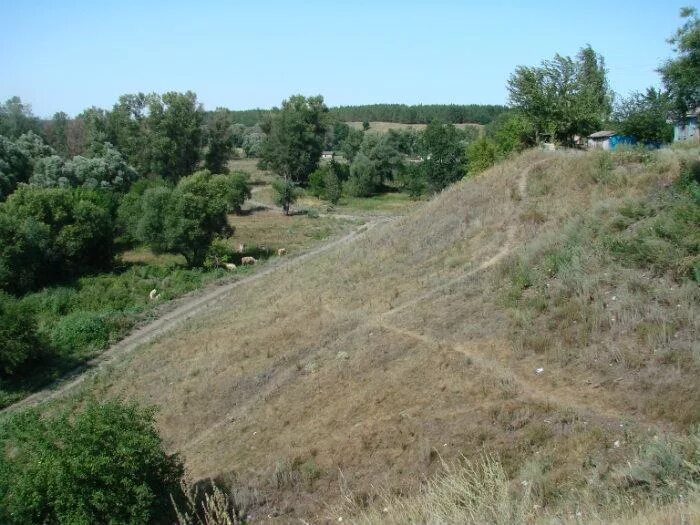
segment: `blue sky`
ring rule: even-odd
[[[666,40],[681,23],[678,13],[682,5],[694,5],[690,0],[555,2],[525,1],[344,1],[192,1],[34,1],[0,0],[0,100],[18,94],[42,117],[63,109],[72,116],[88,106],[111,107],[121,93],[194,90],[207,109],[223,106],[235,109],[272,106],[294,93],[323,94],[329,106],[383,102],[413,103],[507,103],[506,79],[518,64],[533,65],[556,54],[573,55],[586,43],[605,56],[612,88],[623,95],[661,82],[654,69],[673,52]]]

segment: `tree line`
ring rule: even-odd
[[[470,104],[466,105],[450,104],[422,104],[414,105],[388,104],[353,105],[333,107],[329,108],[329,114],[335,119],[341,122],[381,121],[410,124],[427,124],[434,120],[438,120],[447,123],[468,123],[487,124],[508,108],[502,105],[488,105]],[[234,122],[247,126],[253,126],[263,121],[273,112],[278,110],[253,109],[232,111]]]

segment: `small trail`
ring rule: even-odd
[[[493,358],[486,358],[478,349],[480,341],[473,343],[453,343],[441,340],[410,330],[392,325],[380,320],[375,326],[398,335],[420,341],[426,345],[459,353],[469,358],[473,364],[503,380],[505,384],[512,382],[519,392],[531,400],[539,402],[547,406],[554,406],[561,409],[572,409],[582,416],[597,417],[616,424],[633,419],[638,423],[642,423],[651,427],[657,427],[658,423],[645,420],[636,415],[632,419],[630,414],[619,411],[589,399],[582,401],[582,393],[580,388],[553,386],[547,382],[546,378],[533,375],[535,370],[519,371],[509,366],[505,366]]]
[[[513,382],[520,392],[533,400],[561,408],[573,409],[579,413],[603,418],[617,423],[630,419],[630,414],[618,411],[589,399],[582,401],[582,394],[579,387],[551,386],[545,378],[531,377],[527,374],[534,374],[534,370],[518,371],[511,367],[505,366],[494,358],[485,357],[478,349],[480,341],[469,343],[454,343],[437,339],[411,330],[395,326],[386,320],[389,316],[412,307],[456,285],[493,266],[505,257],[513,250],[517,231],[517,226],[510,226],[507,231],[507,240],[498,252],[468,272],[384,312],[369,318],[363,324],[371,325],[437,348],[446,348],[466,356],[479,367],[490,371],[505,381]],[[526,200],[528,176],[535,167],[551,160],[545,159],[529,165],[518,176],[518,189],[522,200]],[[635,421],[657,428],[658,423],[647,421],[635,414]],[[337,316],[343,314],[324,305],[324,309]]]
[[[498,252],[488,259],[479,264],[477,267],[449,281],[399,305],[383,313],[382,316],[388,315],[400,312],[452,287],[493,266],[504,258],[512,251],[515,241],[517,230],[517,225],[512,225],[507,228],[506,241]],[[552,159],[544,159],[531,164],[521,171],[518,177],[518,189],[522,200],[525,200],[527,196],[527,186],[529,173],[537,166],[549,161]]]
[[[329,250],[356,241],[377,226],[393,220],[397,217],[383,217],[367,223],[340,238],[312,249],[296,257],[287,259],[283,262],[269,265],[264,269],[250,276],[218,286],[210,291],[206,291],[191,297],[176,299],[174,303],[183,302],[153,321],[137,329],[92,360],[45,388],[1,410],[0,414],[12,412],[40,404],[63,396],[109,365],[126,356],[140,346],[152,341],[187,320],[204,311],[209,310],[218,305],[235,289],[257,281],[275,272],[296,266]]]

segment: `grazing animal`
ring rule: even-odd
[[[283,256],[287,254],[287,252],[285,248],[279,248],[277,251],[277,255],[279,256]]]
[[[228,270],[233,271],[237,268],[235,264],[231,263],[225,263],[225,268]]]
[[[238,246],[238,250],[237,248],[238,253],[244,253],[246,249],[246,245],[242,243],[239,243]]]
[[[246,256],[241,259],[241,263],[244,265],[253,265],[257,263],[256,259],[250,256]]]
[[[154,301],[160,298],[160,294],[158,294],[156,289],[154,289],[150,291],[149,295],[149,299],[152,301]]]

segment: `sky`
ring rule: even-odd
[[[45,118],[60,110],[73,116],[89,106],[110,108],[121,94],[194,90],[207,110],[221,106],[236,109],[277,106],[291,94],[323,95],[328,106],[391,102],[411,104],[446,103],[507,104],[506,81],[517,65],[535,65],[557,53],[572,56],[587,43],[605,57],[611,87],[621,95],[661,84],[655,68],[674,53],[667,40],[681,24],[678,12],[683,5],[698,5],[691,0],[546,1],[388,0],[302,1],[190,1],[0,0],[0,101],[16,95],[31,104],[34,113]]]

